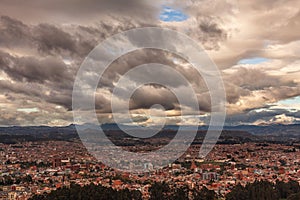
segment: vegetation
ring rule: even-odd
[[[287,183],[280,181],[278,181],[274,184],[267,181],[255,181],[254,183],[250,183],[245,186],[239,184],[234,187],[230,193],[225,196],[226,200],[279,200],[283,199],[290,200],[300,200],[300,187],[298,182],[292,180]],[[48,194],[34,196],[29,200],[70,200],[68,199],[77,200],[142,200],[142,193],[136,189],[131,191],[127,189],[121,190],[116,190],[107,187],[94,185],[94,184],[82,187],[78,185],[72,184],[69,189],[65,187],[52,192]],[[179,187],[172,187],[164,182],[154,182],[149,189],[150,200],[190,200],[188,199],[197,200],[217,200],[218,196],[215,192],[204,187],[200,191],[194,190],[196,189],[190,190],[186,185]]]
[[[298,182],[292,180],[287,183],[280,181],[278,181],[274,184],[267,181],[255,181],[254,183],[250,183],[248,184],[244,187],[239,184],[236,186],[234,188],[231,192],[226,195],[226,200],[261,200],[259,199],[268,200],[290,199],[298,199],[300,190],[300,186],[299,186]]]
[[[78,185],[72,184],[69,189],[65,187],[44,195],[37,195],[31,198],[30,200],[71,200],[69,199],[76,200],[141,200],[142,196],[141,192],[136,190],[132,191],[128,190],[129,189],[120,190],[118,191],[111,188],[108,188],[103,186],[99,186],[92,184],[82,187]]]
[[[164,199],[171,200],[187,200],[191,199],[196,200],[216,200],[217,198],[217,194],[212,190],[210,190],[205,187],[204,187],[199,191],[195,190],[191,190],[185,185],[181,187],[173,189],[170,188],[167,184],[163,182],[163,183],[153,183],[149,190],[150,194],[150,200],[166,200]]]
[[[127,189],[121,190],[116,190],[102,186],[98,186],[93,184],[82,187],[74,184],[69,187],[71,188],[64,187],[50,193],[41,195],[36,195],[29,200],[70,200],[68,199],[77,200],[141,200],[142,196],[141,192],[137,190],[133,190],[131,191]],[[171,189],[168,184],[164,183],[159,183],[155,182],[149,189],[150,195],[150,200],[189,200],[191,196],[193,200],[216,200],[216,196],[215,191],[209,190],[205,187],[200,191],[195,191],[197,190],[190,191],[188,187],[186,186],[174,189]]]

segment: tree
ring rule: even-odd
[[[279,194],[280,198],[286,199],[288,197],[292,194],[294,194],[300,192],[300,187],[297,181],[290,180],[290,181],[286,183],[282,181],[276,181],[276,188]]]
[[[255,181],[254,183],[250,183],[248,184],[244,187],[239,184],[229,193],[226,196],[226,200],[256,200],[260,199],[267,200],[274,200],[279,199],[279,195],[278,192],[275,188],[274,184],[271,183],[267,181]]]
[[[155,182],[149,189],[150,195],[150,200],[161,200],[168,199],[170,193],[170,189],[168,185],[164,182],[160,183],[159,182]]]
[[[293,194],[288,197],[287,200],[299,200],[300,198],[300,191],[299,193]]]
[[[185,186],[175,189],[175,191],[172,196],[171,199],[178,200],[189,200],[189,190],[188,186],[185,185]]]
[[[33,196],[30,200],[71,200],[69,199],[76,200],[80,200],[84,199],[91,200],[141,200],[143,195],[139,192],[141,191],[134,190],[136,191],[131,191],[128,189],[120,190],[118,191],[111,188],[108,188],[100,185],[100,186],[92,184],[82,187],[78,185],[73,184],[68,188],[64,187],[45,195],[37,195]]]
[[[226,200],[247,200],[249,199],[249,195],[245,188],[240,184],[238,184],[238,185],[234,187],[234,188],[231,192],[226,195]]]
[[[192,194],[193,194],[193,199],[196,200],[213,200],[217,199],[217,194],[212,190],[207,189],[209,188],[204,187],[198,192],[194,190]]]

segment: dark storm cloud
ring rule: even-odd
[[[232,115],[228,115],[226,120],[227,120],[228,123],[233,123],[237,122],[242,123],[253,123],[258,120],[260,119],[267,120],[267,121],[273,118],[274,116],[287,113],[289,112],[283,109],[275,109],[273,110],[268,110],[258,111],[254,110],[244,113]]]
[[[37,57],[43,56],[43,57],[51,55],[52,56],[66,56],[79,57],[80,58],[86,55],[98,42],[94,39],[97,33],[92,37],[85,32],[78,29],[78,33],[71,29],[69,30],[65,30],[54,25],[50,24],[26,25],[20,21],[3,15],[0,19],[0,39],[1,47],[10,49],[12,51],[22,51],[26,53],[31,53]],[[103,28],[100,25],[99,29]],[[98,40],[103,39],[98,37]]]
[[[230,83],[231,81],[229,82],[225,82],[226,99],[228,103],[235,103],[239,100],[241,96],[246,96],[250,94],[250,91],[242,88],[238,85],[237,85]]]
[[[31,34],[30,27],[26,25],[20,21],[7,16],[1,16],[0,19],[0,41],[1,47],[19,47],[31,45],[33,41]]]
[[[150,49],[145,49],[143,50],[138,50],[126,55],[122,56],[110,65],[110,66],[103,75],[99,85],[101,87],[105,87],[112,91],[114,88],[116,82],[128,71],[137,66],[149,63],[157,63],[169,66],[173,68],[173,70],[168,69],[161,66],[161,70],[158,72],[151,69],[151,66],[148,66],[147,70],[140,73],[139,72],[131,74],[130,80],[137,84],[149,81],[158,80],[162,81],[166,87],[161,87],[160,85],[150,84],[146,87],[138,89],[133,95],[130,109],[143,109],[151,107],[154,104],[162,104],[166,110],[174,109],[179,110],[177,98],[166,88],[177,88],[184,86],[183,89],[178,90],[181,96],[187,96],[185,87],[189,87],[189,83],[191,84],[198,98],[199,106],[202,111],[209,112],[210,110],[210,96],[204,80],[195,68],[182,58],[174,54],[162,50]],[[182,75],[183,80],[177,78],[177,73]],[[122,91],[126,94],[131,91]],[[175,59],[177,63],[172,62]]]
[[[65,107],[67,110],[71,110],[72,98],[72,92],[71,88],[69,89],[62,89],[58,87],[59,86],[53,84],[51,85],[34,83],[22,82],[17,82],[13,83],[9,81],[0,80],[0,82],[1,94],[2,94],[6,95],[6,99],[10,99],[13,102],[17,100],[18,99],[14,99],[14,94],[18,94],[23,95],[22,98],[27,100],[30,101],[36,101],[38,106],[38,102],[42,102],[45,101],[45,102]]]
[[[121,23],[119,26],[110,25],[109,23],[100,23],[94,26],[75,26],[64,28],[50,24],[26,25],[19,20],[4,16],[0,20],[0,39],[3,50],[0,50],[0,72],[4,72],[14,82],[2,79],[0,83],[2,92],[14,93],[28,95],[28,99],[37,97],[49,103],[64,106],[67,110],[71,110],[72,98],[72,90],[74,78],[77,70],[81,62],[91,49],[107,36],[135,26],[132,22]],[[105,112],[109,112],[110,108],[105,98],[98,97],[96,103],[96,108]],[[63,61],[64,57],[73,62],[67,66]],[[30,55],[24,56],[14,55],[17,52],[28,54]]]
[[[266,88],[273,86],[277,86],[281,84],[278,81],[278,77],[275,77],[268,75],[264,72],[258,69],[254,69],[241,68],[235,73],[229,78],[231,79],[233,84],[240,86],[242,88],[250,90],[258,90]]]
[[[49,54],[52,54],[52,50],[56,52],[60,50],[65,50],[73,53],[74,51],[76,54],[76,42],[73,38],[72,35],[58,28],[53,25],[47,24],[41,24],[39,25],[33,29],[33,33],[37,33],[35,40],[38,44],[38,48],[42,51]]]
[[[1,65],[2,70],[6,72],[9,76],[15,80],[25,82],[36,82],[43,83],[46,81],[61,81],[70,80],[72,77],[63,61],[54,57],[47,57],[40,60],[33,57],[24,57],[18,58],[10,57],[6,57],[7,62]]]
[[[181,67],[175,64],[172,60],[174,58],[184,61],[179,57],[171,53],[162,50],[152,49],[144,49],[140,50],[137,50],[128,54],[122,56],[113,62],[104,74],[100,84],[104,85],[108,85],[108,84],[112,87],[113,82],[115,82],[123,75],[128,71],[133,68],[140,65],[152,63],[157,63],[169,66],[180,69]],[[178,83],[178,81],[174,80],[174,76],[171,71],[166,70],[162,69],[161,73],[154,75],[150,68],[147,72],[138,76],[133,77],[136,82],[151,81],[151,77],[156,76],[160,77],[159,79],[167,83],[168,86],[173,86],[177,87],[184,83]],[[187,74],[190,70],[181,70],[185,72],[188,80],[193,82],[193,79],[188,76],[192,74]]]
[[[287,116],[295,117],[296,118],[300,118],[300,111],[294,110],[296,111],[291,112],[291,111],[286,113]]]
[[[298,84],[293,80],[285,79],[280,76],[270,75],[263,71],[259,69],[253,69],[249,68],[249,69],[243,67],[238,69],[233,73],[229,75],[224,75],[225,86],[226,90],[227,100],[230,103],[235,103],[243,96],[247,96],[251,95],[251,92],[256,91],[265,91],[266,93],[265,100],[271,100],[270,97],[274,100],[280,100],[300,95],[300,91],[298,88]],[[272,95],[268,95],[269,92]]]
[[[212,18],[207,18],[203,19],[199,19],[199,25],[200,33],[202,33],[203,34],[199,34],[199,40],[203,41],[202,43],[206,49],[210,49],[210,50],[219,48],[219,41],[225,40],[227,37],[227,33],[224,29],[220,28],[218,22],[214,22],[216,21]]]
[[[58,91],[53,91],[48,95],[46,95],[43,97],[47,102],[63,106],[64,107],[68,110],[70,111],[71,109],[72,99],[72,95],[71,91],[67,91],[61,92],[63,91],[56,92]]]
[[[148,85],[138,89],[133,93],[132,100],[131,109],[137,109],[141,108],[148,109],[152,106],[156,104],[159,104],[163,106],[165,110],[170,110],[175,109],[176,104],[178,104],[178,102],[176,96],[169,90],[163,87],[156,87],[152,85]]]
[[[40,0],[29,0],[25,1],[13,0],[2,0],[1,3],[0,12],[5,15],[9,15],[18,18],[22,18],[29,21],[37,22],[46,21],[48,20],[53,22],[66,21],[70,22],[75,21],[96,21],[97,17],[108,15],[117,15],[121,16],[124,15],[130,16],[134,18],[142,18],[153,19],[158,16],[159,7],[160,5],[158,0],[151,1],[135,0],[87,0],[83,1],[79,0],[46,0],[41,2]]]
[[[25,83],[18,82],[14,84],[8,81],[0,80],[0,86],[2,94],[7,94],[10,96],[6,96],[12,98],[9,100],[16,100],[14,99],[13,99],[12,95],[9,95],[12,93],[23,94],[27,95],[31,97],[41,97],[41,88],[40,86],[35,84]],[[6,93],[7,92],[9,93]]]
[[[282,85],[293,87],[297,86],[297,85],[294,81],[290,80],[282,80],[282,78],[278,76],[274,76],[270,75],[263,71],[259,69],[255,69],[239,68],[236,73],[231,77],[230,78],[234,84],[239,86],[245,89],[254,90],[259,90],[271,87],[275,87],[284,86]]]
[[[161,26],[163,23],[158,22],[158,16],[161,8],[158,1],[128,0],[90,0],[86,1],[72,0],[47,0],[42,2],[38,0],[19,1],[15,0],[3,0],[0,4],[0,13],[8,16],[2,16],[0,20],[0,92],[9,103],[15,103],[14,107],[18,107],[20,98],[27,99],[21,105],[49,108],[49,112],[56,113],[55,106],[62,106],[67,110],[71,110],[73,82],[77,71],[82,61],[95,46],[104,39],[114,34],[137,27]],[[271,48],[276,50],[265,51],[266,40],[277,41],[280,45],[299,39],[299,31],[295,29],[300,18],[299,11],[281,21],[281,17],[290,11],[295,7],[295,1],[285,3],[281,6],[280,1],[250,2],[241,2],[236,7],[236,2],[226,1],[194,1],[185,10],[190,18],[186,22],[178,23],[167,23],[167,27],[177,30],[182,30],[213,53],[218,53],[215,60],[223,69],[236,64],[238,60],[260,54],[271,57],[296,59],[297,43],[289,54],[291,48],[276,52],[277,46]],[[235,108],[230,107],[229,111],[237,109],[238,113],[244,112],[249,113],[244,118],[239,113],[234,119],[254,122],[259,116],[269,119],[274,115],[281,114],[297,116],[297,112],[274,111],[270,112],[256,112],[255,109],[280,100],[300,95],[299,82],[297,78],[284,77],[280,75],[270,75],[267,69],[255,69],[241,68],[229,74],[223,73],[226,90],[228,104]],[[106,88],[111,91],[119,77],[137,65],[155,62],[168,65],[178,70],[195,87],[201,111],[210,112],[210,96],[204,81],[191,67],[186,67],[186,63],[175,56],[165,52],[150,50],[142,50],[121,57],[114,62],[106,72],[99,86]],[[131,109],[147,108],[156,103],[164,104],[166,109],[178,109],[176,99],[170,92],[163,88],[149,86],[135,92],[131,104]],[[96,108],[99,113],[111,113],[110,103],[103,93],[96,94]],[[2,111],[2,124],[12,124],[17,115],[13,114],[16,110]],[[162,73],[156,76],[167,81],[170,86],[177,87],[183,84]],[[20,115],[19,124],[25,123],[26,114]],[[285,12],[277,9],[292,4]],[[32,123],[39,117],[36,113],[33,118],[27,119]],[[66,114],[62,112],[59,116],[63,119]],[[174,57],[182,63],[174,63]],[[273,12],[268,12],[265,8],[270,8]],[[148,78],[144,75],[140,79]],[[36,103],[27,105],[31,101]]]
[[[258,121],[265,122],[269,122],[273,120],[277,116],[282,116],[282,115],[295,118],[295,119],[299,119],[300,117],[300,112],[298,111],[294,111],[283,109],[277,109],[271,108],[271,109],[251,110],[251,111],[239,114],[232,115],[228,115],[226,119],[226,123],[234,125],[247,123],[251,124],[254,123]]]
[[[31,51],[39,56],[55,55],[59,56],[63,56],[67,55],[72,56],[75,60],[85,57],[100,41],[113,34],[139,26],[138,24],[129,21],[125,19],[111,18],[111,21],[118,22],[119,24],[114,25],[109,22],[98,22],[97,24],[90,26],[75,25],[71,26],[60,26],[52,24],[43,23],[35,25],[25,25],[22,21],[6,16],[1,16],[0,21],[0,38],[1,48],[8,48],[12,50],[19,49]]]
[[[26,25],[22,22],[8,17],[1,17],[1,30],[0,37],[2,42],[11,49],[18,48],[36,49],[35,56],[20,57],[14,56],[2,51],[0,59],[1,69],[13,79],[24,83],[31,82],[44,83],[46,88],[50,91],[54,91],[48,95],[40,94],[39,96],[50,103],[61,105],[70,110],[71,106],[71,97],[72,83],[80,62],[95,45],[104,38],[112,34],[138,26],[140,24],[124,20],[117,27],[108,23],[99,23],[95,26],[84,26],[60,27],[50,24]],[[204,82],[192,68],[182,68],[182,66],[174,64],[171,58],[181,59],[164,51],[148,49],[134,52],[130,54],[123,56],[115,61],[106,72],[100,83],[108,88],[113,89],[113,83],[117,81],[119,77],[132,68],[145,63],[159,63],[174,67],[189,81],[197,87],[199,93],[198,98],[201,110],[210,111],[210,97],[207,92],[207,88]],[[233,103],[237,101],[241,95],[247,95],[253,90],[262,89],[272,86],[277,86],[281,84],[276,77],[269,77],[262,72],[245,69],[241,69],[229,78],[230,84],[226,87],[228,102]],[[226,37],[226,33],[214,22],[205,19],[200,21],[199,30],[199,38],[204,44],[210,41],[214,44],[219,39]],[[165,102],[170,99],[170,104],[164,106],[168,109],[174,108],[174,98],[169,99],[167,94],[161,95],[154,90],[141,95],[136,95],[132,109],[136,109],[149,107],[151,103]],[[96,101],[96,108],[105,112],[110,112],[110,104],[108,104],[106,99],[102,97]],[[66,66],[62,60],[62,56],[70,56],[74,63],[72,66]],[[162,73],[161,78],[166,80],[169,79],[170,86],[179,86],[171,76],[167,76]],[[253,76],[258,79],[254,81]],[[22,43],[19,38],[23,39]]]

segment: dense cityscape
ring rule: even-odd
[[[291,144],[287,144],[260,142],[251,142],[228,144],[217,144],[207,157],[203,158],[198,158],[198,153],[201,145],[197,144],[193,144],[185,154],[176,161],[163,168],[153,170],[153,166],[148,173],[133,173],[118,171],[110,168],[99,162],[88,153],[85,148],[79,140],[69,141],[30,141],[11,144],[0,144],[0,199],[18,200],[29,199],[36,195],[44,195],[61,188],[69,187],[74,184],[84,187],[92,184],[119,190],[129,189],[131,191],[139,191],[144,199],[151,199],[151,188],[154,183],[164,183],[171,189],[186,187],[192,191],[200,191],[204,188],[215,192],[216,199],[225,199],[226,195],[232,191],[235,186],[239,185],[245,186],[256,181],[267,181],[273,183],[280,181],[286,183],[293,180],[300,185],[300,154],[299,152],[300,144],[295,143]]]

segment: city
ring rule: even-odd
[[[197,144],[193,144],[184,155],[174,162],[160,169],[154,170],[152,165],[145,166],[150,172],[138,173],[132,173],[115,170],[101,163],[91,156],[78,138],[73,141],[30,141],[11,144],[1,144],[0,149],[1,160],[0,171],[1,176],[0,183],[0,191],[1,199],[17,200],[24,199],[29,199],[35,195],[45,194],[63,187],[70,187],[71,184],[77,184],[81,186],[93,184],[112,188],[118,190],[122,189],[139,190],[142,194],[143,199],[149,199],[149,189],[154,182],[163,182],[168,184],[172,188],[176,188],[185,185],[192,189],[199,191],[204,187],[215,192],[220,199],[224,198],[236,185],[240,184],[244,186],[248,183],[252,183],[258,180],[263,180],[275,183],[278,181],[288,182],[292,180],[300,183],[300,143],[287,144],[281,143],[263,142],[249,142],[241,143],[238,141],[232,144],[217,144],[211,152],[204,158],[200,158],[198,154],[201,145]]]

